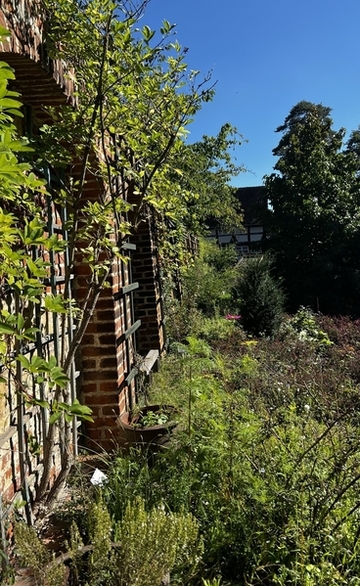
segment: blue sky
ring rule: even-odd
[[[360,120],[360,0],[222,0],[151,0],[141,23],[158,29],[163,19],[176,23],[177,39],[182,46],[190,48],[186,56],[189,69],[199,69],[205,73],[213,69],[213,81],[217,80],[215,97],[212,103],[206,104],[191,126],[191,142],[198,140],[205,134],[215,135],[225,121],[233,124],[248,141],[235,151],[237,162],[250,170],[232,181],[237,186],[260,185],[264,175],[270,173],[276,161],[271,152],[281,138],[273,131],[282,123],[292,107],[302,99],[331,107],[335,130],[344,126],[348,132],[359,127]]]

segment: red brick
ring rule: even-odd
[[[88,432],[84,435],[89,439],[94,440],[100,440],[102,436],[102,431],[97,429],[91,429],[89,425],[87,431]]]
[[[97,311],[96,314],[96,320],[100,322],[113,322],[114,318],[114,311],[110,309],[111,310],[105,311]]]
[[[114,336],[111,336],[110,334],[108,335],[99,335],[98,340],[99,338],[99,343],[104,346],[108,346],[112,344],[115,344]]]
[[[98,394],[86,395],[85,400],[87,405],[91,407],[93,406],[112,405],[117,405],[118,401],[118,395],[116,391],[114,394],[104,393],[99,392]]]
[[[99,383],[99,388],[101,393],[110,393],[114,392],[118,393],[118,387],[115,381],[102,381],[100,382]]]
[[[100,359],[100,368],[112,368],[115,370],[117,367],[117,361],[115,356],[110,356],[112,357],[108,357]]]
[[[115,327],[115,320],[112,320],[112,321],[93,324],[96,332],[101,334],[102,333],[107,333],[111,334],[114,333]]]
[[[106,406],[102,406],[102,415],[106,417],[106,416],[113,417],[116,419],[118,417],[119,413],[118,405],[116,403],[116,406],[109,406],[111,405]]]
[[[97,364],[96,360],[92,359],[83,359],[82,362],[82,369],[90,371],[91,369],[91,371],[97,368],[98,365]]]
[[[88,380],[99,381],[106,381],[113,380],[116,376],[116,371],[115,369],[111,370],[100,369],[95,371],[91,370],[87,371]]]

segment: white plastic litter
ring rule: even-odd
[[[99,486],[103,485],[106,480],[107,480],[107,476],[100,470],[96,468],[90,480],[91,483],[95,486]]]

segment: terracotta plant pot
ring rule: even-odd
[[[133,414],[127,411],[118,417],[117,422],[120,432],[120,442],[128,446],[139,446],[161,445],[167,441],[170,435],[179,423],[176,420],[176,411],[175,407],[167,405],[151,405],[141,408],[140,413]],[[168,416],[168,420],[164,423],[153,425],[141,425],[141,418],[146,417],[151,413],[164,413]]]

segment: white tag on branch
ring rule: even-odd
[[[100,470],[96,468],[90,480],[91,483],[95,486],[102,486],[107,479],[107,476]]]

